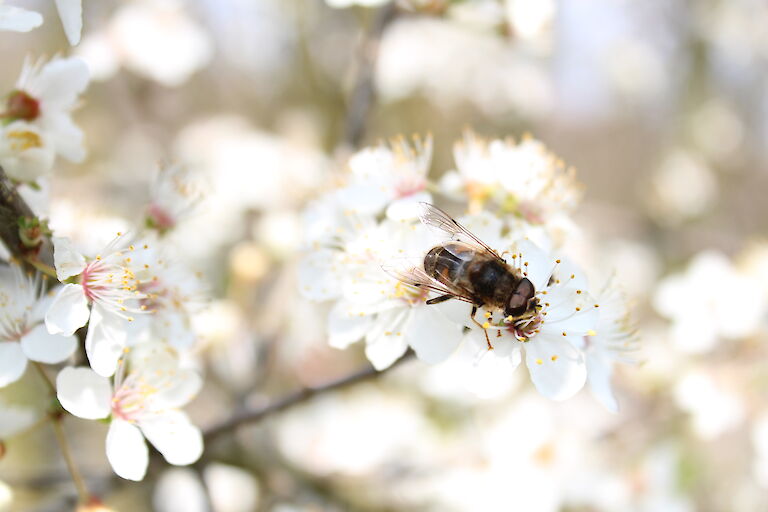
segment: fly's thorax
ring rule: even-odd
[[[513,292],[519,279],[507,265],[494,258],[488,259],[474,259],[468,266],[466,278],[477,298],[482,300],[482,303],[500,311],[504,310],[510,296]]]

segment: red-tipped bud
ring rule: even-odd
[[[40,114],[40,106],[39,101],[22,91],[14,91],[9,95],[7,100],[5,116],[18,120],[22,120],[31,121],[37,118]]]

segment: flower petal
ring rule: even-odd
[[[13,342],[0,342],[0,387],[3,387],[18,380],[24,374],[27,364],[27,358],[24,354],[19,343]]]
[[[74,249],[71,241],[67,238],[57,237],[53,237],[52,241],[54,248],[54,261],[59,281],[63,282],[70,277],[80,274],[84,269],[86,265],[85,257]]]
[[[407,322],[410,311],[401,309],[379,313],[369,332],[366,336],[366,356],[377,370],[382,370],[388,367],[398,359],[406,352],[408,345],[403,334],[403,329]]]
[[[184,369],[176,371],[173,375],[171,385],[162,389],[152,396],[152,406],[155,410],[181,407],[190,402],[198,393],[202,387],[203,383],[201,376],[196,371]]]
[[[74,46],[78,44],[80,40],[82,27],[82,0],[54,0],[66,35],[70,45]]]
[[[60,371],[56,379],[57,389],[57,396],[62,406],[69,412],[76,416],[86,419],[99,419],[109,416],[111,409],[112,388],[109,379],[102,377],[87,367],[66,367]]]
[[[56,334],[50,334],[44,325],[39,325],[34,328],[21,339],[21,345],[25,354],[29,359],[49,364],[55,364],[63,361],[72,355],[77,347],[77,339],[74,335],[68,336],[64,336]]]
[[[61,334],[65,336],[71,336],[78,329],[86,324],[90,318],[90,313],[84,291],[81,285],[75,284],[67,284],[61,288],[49,308],[45,316],[45,323],[49,333],[54,334]]]
[[[122,478],[135,481],[139,481],[144,478],[148,464],[148,450],[142,434],[139,428],[125,421],[113,418],[106,439],[106,451],[107,457],[115,473]]]
[[[27,32],[40,26],[43,22],[43,18],[39,13],[13,6],[0,5],[0,30],[4,30],[20,32]]]
[[[523,262],[529,263],[523,267],[525,275],[532,283],[536,290],[542,290],[546,287],[547,283],[555,268],[556,264],[556,259],[540,248],[528,239],[517,241],[513,250],[520,254]]]
[[[612,366],[612,361],[608,358],[600,354],[593,351],[587,353],[586,361],[587,369],[588,381],[592,393],[598,401],[602,403],[606,408],[612,412],[617,413],[619,409],[618,403],[613,393],[611,384]]]
[[[0,438],[8,438],[26,429],[34,423],[38,415],[37,411],[31,408],[7,403],[0,400]]]
[[[176,465],[188,465],[199,459],[203,450],[203,439],[200,430],[190,422],[187,416],[183,412],[171,410],[159,415],[141,419],[140,426],[142,431],[151,444],[161,452],[168,463]]]
[[[85,347],[89,362],[95,372],[105,377],[112,376],[116,370],[118,361],[126,344],[127,333],[125,326],[127,320],[108,312],[104,312],[101,307],[95,304],[92,309],[91,318],[85,342]]]
[[[298,277],[301,293],[307,298],[314,301],[324,301],[338,296],[341,288],[341,268],[335,260],[336,252],[329,249],[320,249],[309,253],[299,264]]]
[[[526,362],[532,381],[539,392],[546,397],[555,400],[564,400],[571,397],[583,387],[587,377],[586,366],[582,353],[576,349],[564,339],[551,338],[541,333],[525,344]]]
[[[363,338],[369,330],[374,320],[374,315],[358,313],[354,306],[344,301],[338,301],[329,314],[327,327],[329,339],[329,344],[333,347],[341,349],[345,349],[351,344]]]
[[[399,199],[393,200],[386,209],[386,215],[389,219],[398,221],[416,219],[419,217],[421,210],[419,204],[420,202],[432,203],[432,197],[430,193],[426,192],[418,192]]]
[[[411,320],[405,329],[406,342],[414,349],[418,358],[429,364],[433,364],[441,362],[448,358],[458,346],[463,336],[463,330],[461,325],[452,322],[445,318],[441,313],[430,306],[422,306],[413,309]]]

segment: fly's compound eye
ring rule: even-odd
[[[533,285],[527,278],[523,278],[516,286],[512,294],[510,295],[505,313],[506,315],[517,316],[522,315],[528,308],[531,300],[535,294],[535,290]]]

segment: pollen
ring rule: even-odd
[[[586,334],[588,336],[596,336],[597,334],[595,330],[590,329]]]
[[[558,356],[556,355],[552,355],[550,359],[551,359],[551,361],[555,362],[558,358]]]
[[[581,311],[581,308],[577,306],[576,308],[575,306],[575,310],[578,311],[576,312]]]
[[[543,363],[542,359],[536,359],[536,364],[540,365],[543,364]]]
[[[559,264],[562,262],[560,261],[562,260],[558,259],[556,261],[557,264]]]
[[[596,308],[599,308],[599,304],[594,304],[595,309]]]
[[[577,295],[578,294],[581,294],[582,292],[582,290],[576,290]]]
[[[567,334],[564,330],[562,333],[562,336],[567,336]]]
[[[489,318],[491,317],[491,313],[489,312],[485,312],[484,315],[485,318]]]
[[[482,326],[483,329],[487,329],[490,328],[490,323],[487,321],[483,323]]]

